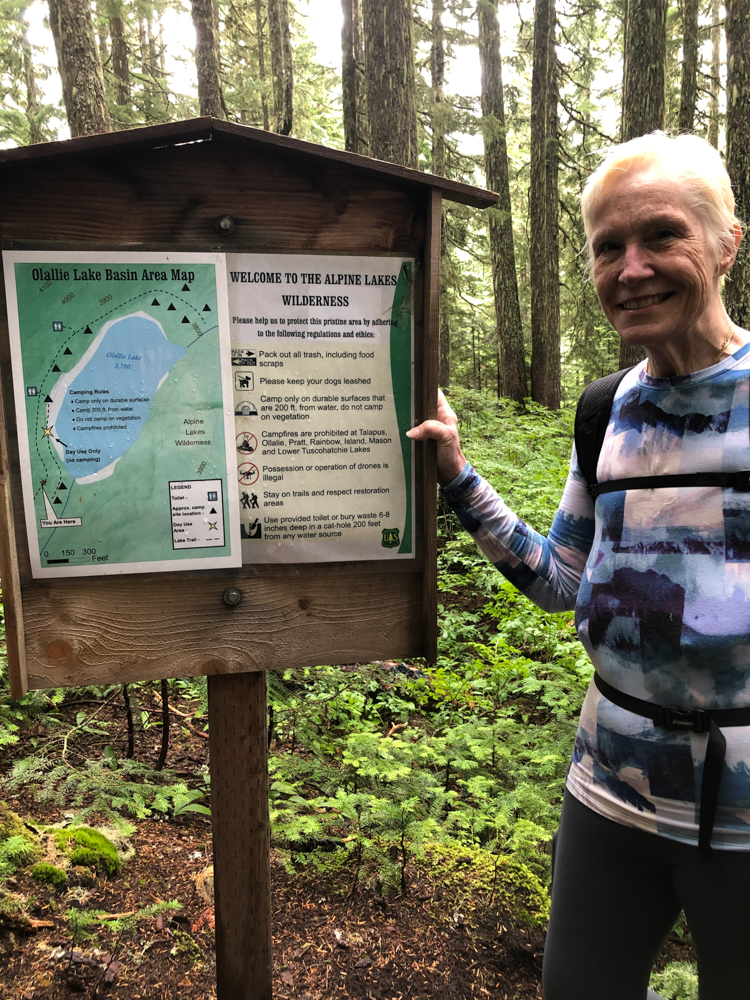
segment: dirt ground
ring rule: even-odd
[[[149,1000],[165,996],[179,1000],[208,1000],[215,997],[215,938],[207,869],[211,862],[211,825],[204,817],[193,816],[177,821],[138,820],[130,844],[135,851],[119,875],[53,891],[21,871],[4,886],[24,904],[25,916],[0,916],[0,1000],[68,1000],[73,997]],[[479,904],[468,916],[457,912],[450,895],[428,870],[412,867],[408,895],[386,899],[363,888],[350,894],[323,877],[288,873],[275,852],[272,857],[274,972],[274,997],[278,1000],[341,1000],[465,1000],[488,997],[498,1000],[540,1000],[544,933],[517,926],[512,915]],[[17,798],[3,792],[2,776],[25,751],[35,733],[29,729],[19,744],[0,754],[0,796],[32,826],[65,821],[55,808],[43,808],[25,793]],[[186,775],[208,762],[208,742],[178,717],[172,733],[167,766]],[[136,734],[136,759],[154,762],[158,756],[158,728]],[[74,907],[104,912],[97,924],[76,933],[64,915]],[[660,960],[693,958],[690,944],[673,936]],[[180,906],[135,920],[138,911],[168,901]],[[78,747],[78,753],[102,754],[94,742]],[[121,710],[115,703],[100,717],[116,719]],[[124,724],[121,741],[108,737],[118,754],[124,752]],[[155,698],[149,709],[159,710]]]

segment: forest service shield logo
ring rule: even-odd
[[[399,528],[384,528],[382,531],[382,538],[381,545],[384,547],[391,548],[396,547],[400,544],[399,533]]]

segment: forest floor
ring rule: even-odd
[[[408,893],[385,899],[373,890],[342,883],[341,875],[301,868],[290,874],[277,851],[272,854],[274,989],[275,1000],[317,1000],[324,997],[363,1000],[459,1000],[490,997],[500,1000],[540,1000],[544,936],[486,897],[462,898],[460,913],[454,895],[438,872],[416,859],[408,867]],[[134,820],[126,864],[118,875],[54,891],[20,870],[4,886],[22,905],[17,917],[0,912],[0,999],[5,1000],[62,1000],[76,996],[136,1000],[164,997],[194,1000],[215,997],[215,948],[210,883],[206,871],[211,862],[211,832],[208,817],[190,815],[174,821]],[[167,767],[189,775],[208,763],[208,741],[182,724],[173,726]],[[72,816],[23,794],[4,797],[10,807],[35,829],[65,821]],[[22,725],[20,742],[0,752],[0,784],[14,762],[32,752],[42,730]],[[160,734],[156,726],[136,734],[136,758],[151,763],[158,757]],[[125,727],[121,705],[110,702],[98,717],[117,727],[121,740],[106,736],[118,754],[124,753]],[[658,963],[695,960],[690,941],[672,935]],[[100,911],[97,923],[82,926],[69,914],[77,908]],[[90,736],[74,748],[78,754],[101,753]],[[61,706],[61,715],[74,722],[78,705]],[[152,910],[159,903],[175,903],[175,908]],[[145,707],[158,710],[156,699]]]

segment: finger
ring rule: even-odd
[[[444,443],[446,444],[456,442],[456,434],[454,429],[442,421],[438,420],[428,420],[406,432],[406,435],[413,440],[435,440],[439,443]]]

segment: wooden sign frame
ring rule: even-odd
[[[416,558],[407,560],[284,565],[246,565],[239,569],[36,580],[31,575],[20,474],[4,281],[0,281],[0,562],[12,697],[19,698],[28,690],[208,674],[217,923],[217,978],[221,1000],[271,997],[269,849],[265,733],[265,670],[297,666],[436,656],[436,471],[434,446],[416,445]],[[442,196],[484,209],[498,200],[492,193],[395,165],[208,118],[0,152],[0,245],[3,249],[154,250],[412,257],[415,261],[414,336],[416,421],[434,416],[437,384]],[[221,596],[230,586],[243,592],[240,605],[228,607]],[[220,235],[216,220],[229,216],[234,231]]]

